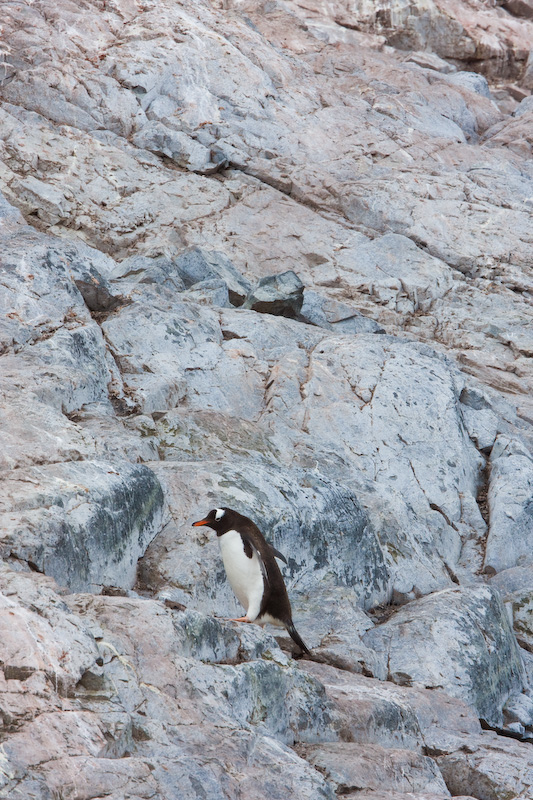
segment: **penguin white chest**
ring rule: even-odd
[[[246,615],[250,621],[255,620],[259,613],[264,590],[264,581],[258,556],[254,549],[252,553],[252,558],[248,557],[244,550],[244,544],[241,536],[236,530],[230,530],[219,537],[221,552],[226,573],[230,584],[239,601],[246,610]]]

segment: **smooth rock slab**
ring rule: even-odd
[[[474,709],[480,718],[493,726],[501,726],[503,722],[502,708],[511,694],[522,690],[524,679],[524,669],[517,644],[499,593],[486,586],[473,588],[447,589],[408,604],[386,622],[366,633],[362,640],[369,646],[386,653],[389,666],[389,679],[401,685],[421,685],[426,687],[443,689],[451,695],[462,699]]]
[[[387,748],[401,748],[432,755],[452,752],[459,748],[466,737],[482,734],[477,716],[464,702],[441,691],[396,685],[389,681],[380,681],[338,669],[328,664],[318,664],[314,661],[302,660],[299,667],[311,674],[324,684],[328,696],[344,714],[346,737],[349,741],[377,744]]]
[[[345,795],[362,789],[408,791],[422,791],[437,794],[444,798],[451,797],[443,778],[436,764],[431,758],[414,753],[408,750],[384,748],[375,744],[333,743],[311,747],[306,747],[304,751],[306,759],[324,774],[333,784],[337,794]]]
[[[490,524],[485,556],[485,567],[491,567],[498,572],[517,566],[533,563],[533,460],[523,444],[504,435],[499,435],[491,453],[491,469],[488,498],[490,513]]]
[[[357,310],[344,303],[325,298],[316,292],[309,290],[304,290],[304,301],[298,317],[301,321],[343,334],[348,333],[356,334],[361,333],[385,333],[384,329],[375,321],[357,312]]]
[[[60,585],[67,586],[73,591],[89,590],[99,592],[105,584],[129,589],[135,581],[137,562],[149,543],[162,528],[164,520],[164,501],[162,489],[154,473],[147,466],[120,462],[85,461],[46,465],[17,471],[4,484],[5,499],[1,513],[0,552],[4,558],[14,557],[27,562],[34,568],[55,578]]]

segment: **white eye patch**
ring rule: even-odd
[[[224,515],[225,513],[224,509],[216,509],[215,518],[216,521],[220,520]]]

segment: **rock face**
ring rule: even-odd
[[[428,688],[446,688],[451,695],[463,699],[473,707],[482,721],[493,726],[503,726],[502,709],[510,694],[522,692],[524,679],[523,668],[517,644],[499,593],[487,587],[472,589],[448,589],[429,596],[400,610],[393,618],[365,634],[365,641],[371,648],[385,651],[388,668],[388,679],[401,685],[422,685]]]
[[[530,800],[533,789],[533,521],[532,221],[533,22],[529,2],[276,2],[44,0],[3,4],[0,77],[0,798],[15,800],[258,798],[405,800]],[[221,504],[251,516],[288,562],[283,567],[297,626],[312,657],[295,662],[292,639],[227,620],[243,613],[227,584],[215,535],[191,522]]]
[[[129,589],[135,583],[138,558],[143,555],[148,544],[161,529],[164,519],[164,501],[162,489],[154,473],[144,465],[114,462],[81,461],[47,465],[14,471],[13,479],[5,481],[6,509],[1,516],[2,533],[0,543],[3,558],[26,561],[35,569],[53,577],[73,591],[100,591],[102,586],[109,585]]]

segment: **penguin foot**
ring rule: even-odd
[[[227,618],[227,621],[233,621],[240,622],[251,623],[252,621],[245,616],[244,617],[238,618]]]

